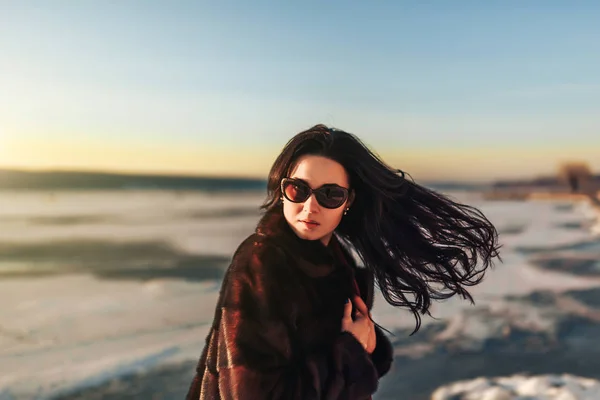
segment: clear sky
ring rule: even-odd
[[[83,169],[201,174],[265,176],[280,148],[297,132],[321,122],[356,134],[389,162],[412,173],[416,178],[481,180],[552,173],[560,160],[586,160],[600,172],[600,2],[539,0],[455,1],[239,1],[22,1],[0,0],[0,167]]]

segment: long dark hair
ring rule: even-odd
[[[336,230],[337,235],[352,246],[366,267],[372,271],[386,301],[391,305],[409,308],[416,319],[415,333],[421,326],[421,314],[428,314],[432,301],[447,299],[457,294],[474,303],[473,299],[466,287],[476,285],[483,279],[486,269],[493,265],[493,259],[499,256],[498,233],[493,224],[476,208],[456,202],[441,194],[413,182],[405,173],[386,164],[353,134],[321,125],[317,125],[294,136],[286,145],[274,163],[269,174],[266,201],[260,208],[269,210],[281,206],[280,181],[291,172],[299,158],[305,155],[324,156],[341,164],[348,174],[350,187],[356,194],[350,211],[342,220]]]

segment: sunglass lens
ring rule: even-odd
[[[331,187],[327,188],[322,188],[319,192],[317,196],[319,201],[324,207],[331,208],[336,208],[342,205],[346,198],[346,192],[342,188]]]
[[[290,201],[295,202],[302,202],[306,200],[309,196],[310,190],[307,186],[299,182],[287,181],[284,185],[284,194]]]

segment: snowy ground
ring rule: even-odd
[[[185,393],[212,317],[221,275],[235,247],[254,229],[262,196],[206,195],[195,193],[141,192],[64,193],[15,193],[0,193],[0,302],[4,305],[0,310],[0,399],[105,398],[180,398]],[[439,385],[483,375],[510,374],[548,369],[547,373],[573,373],[583,376],[600,375],[600,346],[596,342],[600,328],[600,245],[597,212],[587,205],[548,201],[532,202],[487,202],[469,197],[500,228],[504,259],[474,291],[476,307],[456,298],[434,306],[434,319],[426,318],[421,332],[412,337],[406,337],[413,325],[412,315],[389,307],[380,296],[376,300],[374,319],[392,332],[397,356],[391,373],[382,380],[376,400],[401,398],[424,399]],[[568,354],[578,355],[570,361]]]

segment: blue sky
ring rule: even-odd
[[[184,2],[132,1],[106,2],[0,0],[0,166],[153,171],[264,176],[280,148],[298,131],[320,122],[354,132],[392,163],[425,178],[484,179],[550,172],[561,159],[585,159],[600,171],[600,3],[591,1],[315,1],[293,2],[259,1]]]

